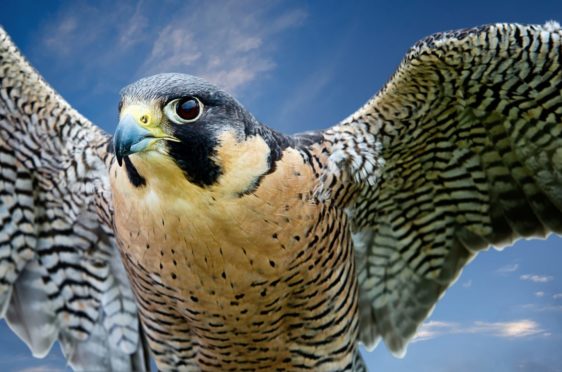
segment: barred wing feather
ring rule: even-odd
[[[21,56],[4,31],[0,28],[0,313],[19,337],[27,343],[34,355],[40,357],[46,355],[55,341],[59,340],[64,354],[73,368],[124,371],[146,369],[147,357],[144,352],[135,302],[117,250],[112,227],[110,198],[107,178],[108,136],[76,112],[46,84]]]
[[[556,22],[541,26],[499,24],[434,35],[416,44],[409,52],[392,78],[378,94],[352,116],[327,132],[334,148],[332,169],[343,169],[351,174],[361,193],[350,210],[353,220],[360,293],[361,341],[372,348],[381,336],[392,351],[401,354],[421,323],[429,314],[438,300],[476,253],[491,246],[499,248],[519,238],[543,237],[552,232],[562,233],[562,34]]]

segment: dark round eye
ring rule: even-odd
[[[164,107],[164,112],[170,120],[178,124],[182,124],[194,122],[200,117],[203,110],[203,106],[201,102],[195,97],[184,97],[186,98],[177,99],[170,102]]]
[[[176,107],[176,112],[178,116],[182,119],[190,121],[195,120],[199,116],[200,112],[200,105],[197,99],[191,98],[185,98],[179,101]]]

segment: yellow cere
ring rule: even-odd
[[[171,136],[164,131],[161,125],[162,121],[162,111],[154,105],[144,104],[133,104],[125,106],[121,111],[120,118],[121,119],[127,115],[130,115],[134,118],[138,125],[150,131],[151,135],[156,138],[150,143],[149,148],[159,139],[164,139],[172,141],[179,142],[177,138]]]

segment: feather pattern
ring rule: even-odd
[[[19,337],[26,342],[35,356],[44,356],[58,339],[71,366],[77,370],[94,367],[106,370],[143,370],[146,366],[135,302],[116,248],[112,225],[106,162],[110,161],[107,151],[108,137],[75,111],[47,85],[22,57],[4,31],[0,30],[0,313]]]
[[[551,232],[562,233],[562,56],[560,27],[554,22],[542,27],[502,24],[436,34],[417,43],[409,52],[392,78],[380,92],[358,111],[325,134],[334,147],[328,172],[322,177],[328,180],[343,172],[349,173],[360,188],[359,194],[349,209],[353,224],[360,293],[361,342],[372,348],[381,336],[392,351],[400,356],[421,323],[431,312],[435,304],[477,252],[490,246],[499,248],[520,238],[545,236]]]

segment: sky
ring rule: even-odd
[[[496,22],[542,23],[551,19],[562,21],[562,1],[401,1],[197,1],[146,1],[138,3],[123,1],[22,1],[0,0],[0,22],[24,54],[51,85],[81,113],[110,133],[116,127],[118,94],[122,87],[144,76],[160,72],[183,72],[203,77],[231,92],[262,122],[286,133],[329,127],[351,114],[387,81],[410,46],[419,39],[432,33]],[[363,354],[371,371],[562,371],[562,239],[552,237],[545,241],[522,241],[500,252],[492,250],[482,253],[467,267],[424,324],[402,359],[394,358],[381,343],[374,352]],[[51,372],[68,369],[57,345],[43,360],[34,359],[23,343],[1,321],[0,326],[0,371]]]

